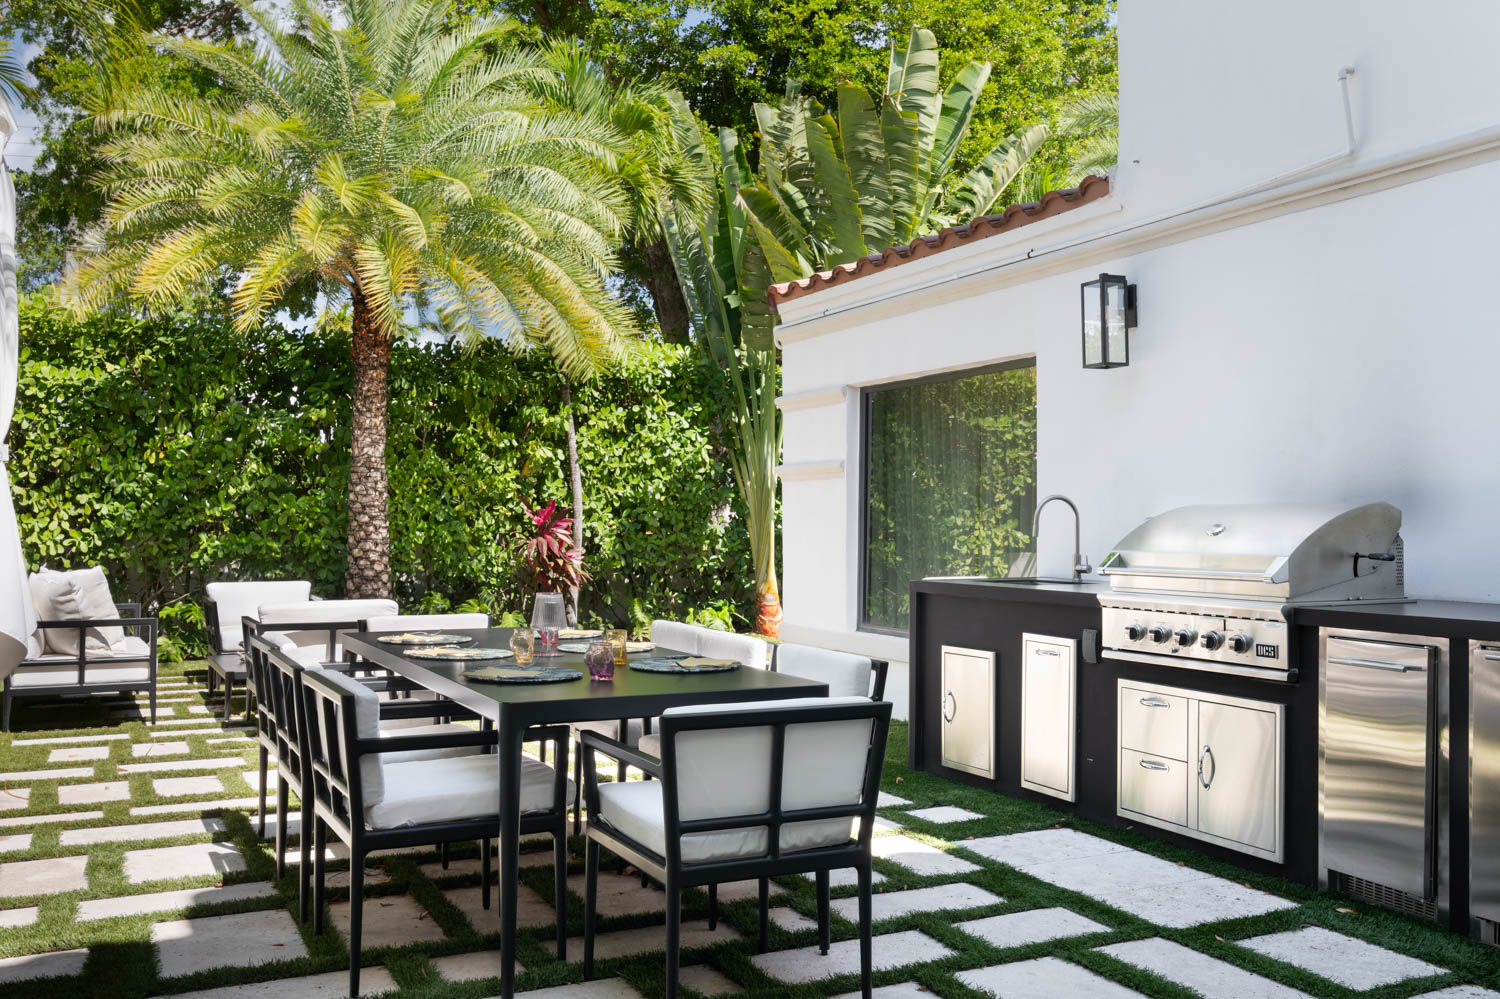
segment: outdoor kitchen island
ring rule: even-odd
[[[912,582],[909,633],[912,677],[909,740],[910,765],[959,781],[1046,803],[1101,824],[1135,828],[1254,869],[1316,885],[1318,844],[1317,812],[1318,695],[1316,669],[1299,673],[1296,680],[1273,680],[1121,660],[1101,650],[1101,593],[1108,593],[1107,583],[1089,581],[1076,584],[931,579]],[[1162,721],[1182,728],[1182,750],[1163,753],[1169,766],[1188,765],[1185,721],[1187,693],[1264,705],[1280,713],[1281,745],[1268,745],[1263,785],[1233,792],[1241,800],[1262,789],[1279,811],[1275,840],[1280,847],[1279,861],[1118,815],[1121,757],[1120,723],[1121,683],[1143,688],[1128,701],[1162,703]],[[1160,733],[1130,740],[1145,750],[1159,748]],[[969,674],[969,685],[948,696],[958,671]],[[1316,630],[1302,660],[1316,663]],[[1185,813],[1186,800],[1165,804],[1167,809]],[[1057,671],[1052,662],[1072,655],[1077,658]],[[1072,694],[1058,691],[1072,675]],[[1048,778],[1049,774],[1071,774],[1071,781]],[[1159,687],[1181,692],[1157,697]]]
[[[1497,943],[1500,939],[1500,785],[1500,604],[1419,599],[1287,607],[1290,678],[1276,680],[1117,658],[1100,635],[1109,585],[1100,581],[1034,583],[930,578],[911,584],[912,699],[909,756],[913,766],[959,781],[1038,801],[1101,824],[1133,829],[1253,869],[1344,892]],[[1280,719],[1279,736],[1270,743],[1254,738],[1227,739],[1223,750],[1200,731],[1184,753],[1189,797],[1236,767],[1279,771],[1279,780],[1235,790],[1279,825],[1280,859],[1169,823],[1152,823],[1122,809],[1124,781],[1150,757],[1131,749],[1156,737],[1120,731],[1142,699],[1172,705],[1148,710],[1170,716],[1181,698],[1202,711],[1214,702],[1259,705]],[[1367,642],[1366,648],[1430,651],[1430,705],[1416,707],[1429,728],[1403,733],[1385,718],[1377,739],[1355,732],[1354,780],[1353,799],[1326,811],[1391,817],[1385,828],[1356,828],[1347,862],[1339,861],[1337,837],[1320,826],[1320,767],[1328,796],[1339,792],[1331,771],[1337,737],[1320,731],[1320,671],[1326,689],[1339,661],[1334,642]],[[1373,652],[1344,660],[1366,668],[1355,678],[1361,692],[1385,711],[1395,700],[1378,686],[1390,673]],[[1378,771],[1400,753],[1421,753],[1424,745],[1429,756],[1414,761],[1423,793],[1405,806],[1400,797],[1401,778]],[[1072,694],[1058,694],[1048,643],[1066,660],[1076,641],[1076,662],[1063,662],[1062,673],[1074,676]],[[993,672],[971,687],[943,673],[988,666],[993,654]],[[1200,771],[1196,749],[1212,741],[1219,759]],[[1062,789],[1031,778],[1038,774],[1072,774]],[[944,730],[977,716],[979,728],[947,735]],[[978,688],[988,682],[990,714],[980,710]],[[1072,760],[1027,758],[1046,749]]]

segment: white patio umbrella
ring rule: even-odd
[[[11,423],[17,392],[19,345],[16,244],[16,195],[8,168],[0,164],[0,679],[10,675],[25,656],[28,636],[35,630],[37,620],[28,580],[11,493],[8,469],[9,452],[5,440]],[[17,130],[9,108],[0,102],[0,153]]]

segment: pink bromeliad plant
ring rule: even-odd
[[[523,501],[522,506],[534,527],[530,537],[523,538],[519,546],[520,554],[532,575],[536,587],[540,590],[568,594],[574,592],[591,578],[583,566],[583,553],[573,543],[571,533],[574,519],[562,515],[556,501],[548,502],[545,506],[531,507]]]

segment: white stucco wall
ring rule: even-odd
[[[1096,562],[1142,518],[1186,503],[1387,499],[1404,510],[1409,593],[1428,596],[1500,600],[1500,446],[1500,306],[1500,134],[1468,134],[1500,125],[1500,108],[1479,75],[1474,33],[1500,35],[1500,6],[1461,2],[1468,26],[1455,37],[1432,18],[1409,25],[1410,7],[1395,3],[1265,3],[1250,17],[1242,5],[1137,1],[1120,10],[1123,158],[1110,197],[1061,217],[783,304],[786,475],[783,480],[785,637],[905,659],[905,640],[857,633],[859,390],[866,386],[1031,355],[1038,375],[1038,493],[1065,492],[1082,508],[1084,551]],[[1078,285],[1104,270],[1126,274],[1140,290],[1129,368],[1088,372],[1080,366]],[[1265,192],[1161,222],[1152,220],[1336,152],[1344,140],[1335,71],[1356,63],[1359,153]],[[1065,574],[1072,542],[1066,511],[1049,510],[1039,549],[1044,574]]]

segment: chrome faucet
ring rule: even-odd
[[[1078,582],[1084,574],[1092,572],[1093,568],[1081,552],[1080,533],[1080,517],[1075,503],[1063,494],[1052,494],[1041,500],[1035,508],[1031,533],[1034,542],[1038,538],[1040,516],[1044,508],[1054,500],[1063,502],[1072,510],[1074,517],[1074,549],[1072,567],[1073,581]]]

